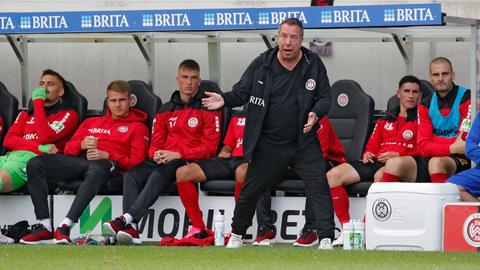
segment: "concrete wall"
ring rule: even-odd
[[[79,90],[87,96],[90,109],[99,108],[102,104],[106,85],[113,79],[147,79],[147,71],[145,62],[134,42],[113,44],[97,43],[88,44],[82,43],[29,43],[29,88],[33,88],[37,83],[41,71],[47,67],[57,70],[76,85]],[[331,82],[341,79],[352,79],[358,81],[367,93],[374,97],[377,109],[385,109],[388,98],[394,93],[398,81],[405,71],[402,57],[393,43],[352,43],[334,42],[332,55],[323,58],[326,65]],[[27,11],[84,10],[143,9],[183,8],[293,6],[308,6],[310,1],[195,1],[190,0],[164,1],[140,1],[136,0],[122,1],[73,1],[69,0],[55,1],[35,1],[19,0],[17,1],[0,1],[0,11]],[[208,79],[207,45],[203,43],[173,44],[156,44],[157,73],[155,80],[160,83],[155,91],[163,100],[168,100],[172,90],[176,89],[175,76],[178,63],[185,58],[197,59],[202,68],[201,77]],[[414,48],[415,52],[413,67],[414,74],[426,79],[428,75],[428,64],[431,58],[442,55],[451,59],[457,72],[457,83],[470,85],[469,45],[458,43],[443,43],[436,45],[425,43],[417,43]],[[254,57],[266,49],[264,43],[236,44],[221,45],[221,86],[224,91],[228,91],[239,78],[246,67]],[[0,72],[0,79],[17,97],[21,98],[20,81],[20,65],[8,43],[0,41],[0,61],[2,65]],[[445,0],[441,3],[448,15],[468,16],[480,11],[480,1],[463,1]],[[385,1],[375,1],[359,0],[355,1],[337,0],[337,5],[349,5],[378,4]],[[388,1],[392,3],[437,2],[425,0],[421,1]]]

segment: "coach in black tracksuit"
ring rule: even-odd
[[[236,203],[232,225],[233,234],[244,236],[251,223],[259,197],[282,179],[286,168],[291,166],[306,184],[306,196],[312,201],[319,239],[328,238],[332,239],[334,235],[334,224],[332,203],[324,171],[324,163],[319,141],[316,135],[318,127],[318,119],[327,114],[331,102],[330,87],[325,67],[319,57],[301,45],[303,38],[303,25],[298,19],[287,19],[280,25],[279,36],[279,46],[263,53],[252,62],[231,92],[221,94],[207,93],[210,97],[203,100],[204,105],[210,109],[216,109],[222,106],[237,107],[249,102],[243,145],[245,158],[250,161],[245,184]]]

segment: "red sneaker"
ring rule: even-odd
[[[293,245],[295,246],[304,247],[308,247],[313,246],[318,244],[319,242],[317,234],[315,230],[307,229],[303,229],[305,230],[302,230],[300,237],[295,241]]]
[[[119,231],[127,228],[127,225],[125,220],[123,216],[119,216],[121,217],[118,217],[113,220],[108,221],[104,223],[103,224],[103,229],[107,231],[108,234],[112,236],[116,236]]]
[[[64,223],[61,227],[57,227],[57,228],[54,233],[54,243],[57,244],[71,244],[71,240],[69,236],[70,234],[70,227],[65,224]]]
[[[36,224],[32,226],[32,232],[29,234],[23,237],[20,241],[20,243],[25,244],[31,245],[46,244],[53,244],[53,240],[54,236],[52,232],[48,231],[42,224]]]
[[[260,229],[256,238],[252,244],[254,246],[269,246],[275,242],[276,231],[272,228],[271,227],[268,227]]]
[[[129,245],[140,245],[142,242],[139,237],[138,231],[130,224],[126,226],[126,228],[119,231],[116,236],[116,239],[118,243]]]

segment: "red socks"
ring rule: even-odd
[[[234,197],[236,202],[238,198],[242,187],[243,187],[244,183],[245,182],[241,182],[237,181],[235,182],[235,186]]]
[[[386,172],[384,172],[382,177],[381,182],[399,182],[399,177],[396,176],[388,173]]]
[[[334,210],[336,215],[342,225],[343,224],[349,222],[350,218],[349,211],[349,200],[348,195],[343,185],[341,185],[330,189],[333,205]]]
[[[430,175],[431,181],[433,183],[443,183],[448,179],[448,175],[445,173],[435,173]]]
[[[177,186],[180,197],[181,200],[191,221],[192,226],[198,228],[203,229],[206,227],[203,221],[202,214],[199,207],[198,198],[198,192],[193,182],[177,182]]]

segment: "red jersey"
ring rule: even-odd
[[[418,155],[416,144],[417,128],[417,122],[413,120],[407,121],[406,117],[402,117],[398,116],[396,120],[390,119],[388,120],[384,119],[378,120],[366,146],[364,153],[370,152],[376,156],[386,152],[397,152],[401,156],[413,156]]]
[[[420,105],[418,107],[418,146],[420,155],[427,157],[444,156],[450,156],[450,145],[454,143],[457,137],[449,138],[434,135],[434,130],[431,118],[430,117],[430,109],[432,96],[429,96],[421,101]],[[470,105],[471,107],[470,90],[464,93],[463,97],[459,97],[461,100],[457,112],[452,111],[452,107],[456,98],[457,98],[458,86],[454,85],[454,89],[447,94],[444,98],[437,96],[438,100],[437,105],[441,115],[445,117],[451,113],[457,113],[460,115],[458,123],[455,124],[460,132],[460,126],[464,118],[471,119]],[[466,133],[461,137],[465,140],[467,135]]]
[[[54,144],[62,153],[66,143],[77,127],[79,118],[77,113],[72,109],[68,109],[59,101],[55,105],[48,107],[44,107],[44,100],[40,99],[33,100],[34,105],[33,114],[26,111],[20,112],[14,123],[9,129],[5,137],[4,142],[5,147],[14,151],[19,150],[31,151],[39,155],[44,154],[38,150],[39,145],[48,144]]]
[[[243,157],[243,138],[245,125],[246,117],[242,116],[235,116],[231,118],[228,129],[223,142],[226,145],[232,148],[233,150],[231,154],[232,157]]]
[[[199,91],[187,105],[181,101],[179,91],[174,92],[170,102],[162,105],[154,120],[152,134],[152,140],[149,148],[148,155],[151,159],[157,150],[166,150],[180,153],[182,159],[194,160],[211,158],[215,156],[220,138],[220,126],[221,112],[217,111],[210,111],[202,106],[201,100],[204,96],[203,92]]]
[[[331,124],[329,121],[327,116],[324,116],[319,122],[319,128],[317,131],[317,135],[320,142],[323,153],[323,158],[326,160],[333,160],[339,163],[344,163],[345,161],[346,153]]]
[[[81,149],[81,143],[86,136],[93,136],[98,138],[97,145],[98,149],[109,153],[109,159],[118,161],[119,167],[123,170],[129,170],[140,163],[145,160],[148,146],[149,134],[148,128],[145,124],[147,117],[144,112],[134,108],[131,108],[129,113],[126,117],[113,119],[108,109],[106,116],[87,118],[80,126],[70,141],[66,144],[65,151],[65,155],[79,156],[87,151]]]

